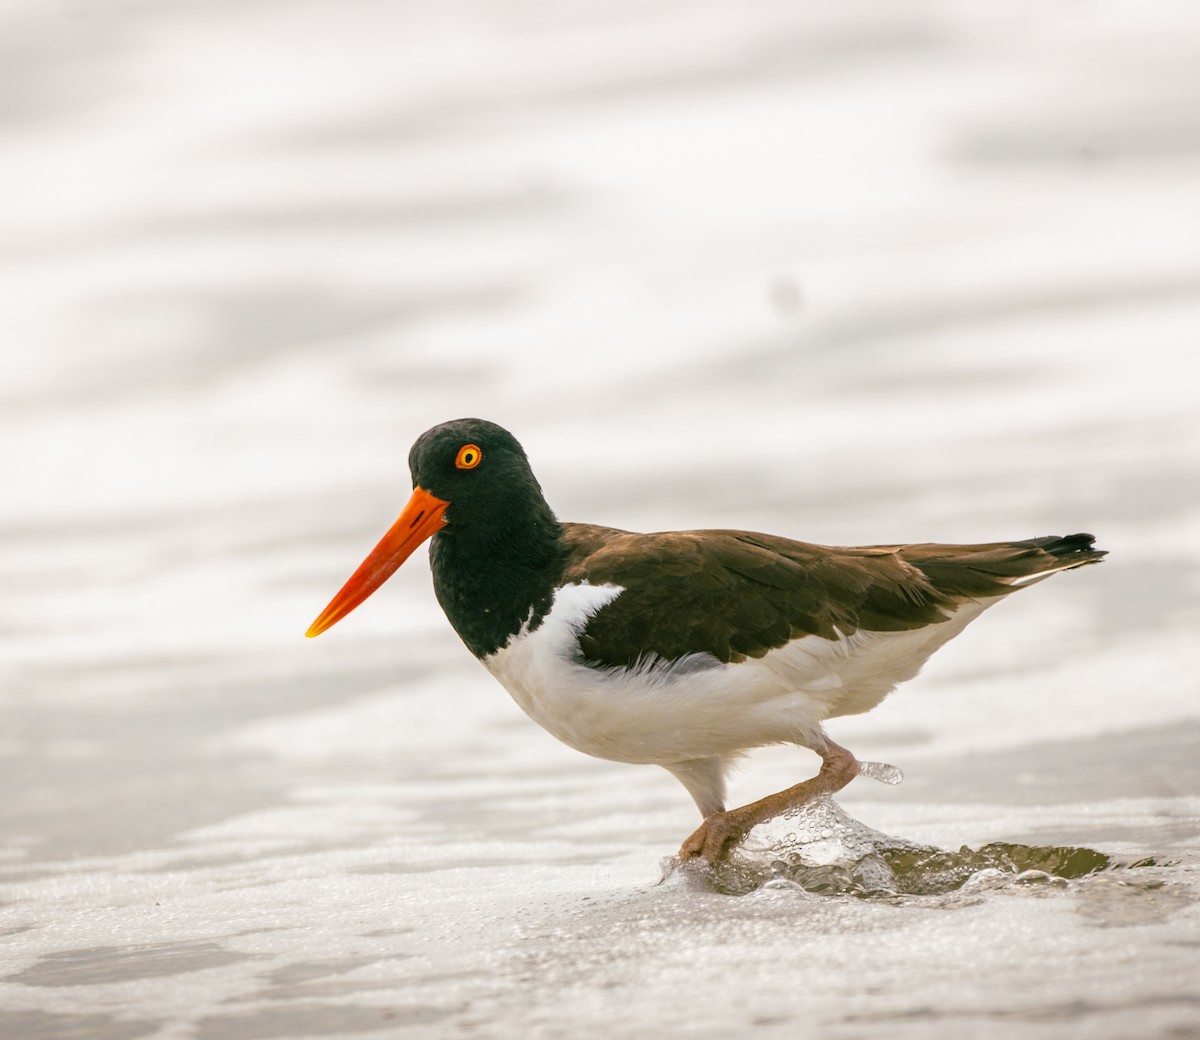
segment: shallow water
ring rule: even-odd
[[[1200,65],[1190,4],[843,5],[812,11],[768,4],[191,3],[0,3],[0,476],[0,1034],[6,1038],[537,1037],[1185,1037],[1197,1035],[1200,675],[1200,396],[1190,375],[1200,324]],[[756,831],[723,873],[661,868],[696,822],[688,796],[664,771],[592,761],[561,747],[522,716],[448,631],[418,556],[348,622],[314,642],[301,634],[407,497],[407,445],[432,423],[466,413],[494,417],[518,433],[559,515],[637,529],[746,526],[828,543],[983,540],[1092,529],[1111,556],[998,604],[876,711],[830,724],[838,743],[904,769],[898,787],[856,779],[837,800]],[[748,757],[732,793],[748,801],[812,773],[811,754],[774,747]]]

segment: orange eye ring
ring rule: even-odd
[[[482,451],[476,444],[466,444],[461,447],[458,452],[455,461],[456,467],[460,469],[472,469],[479,465],[482,459]]]

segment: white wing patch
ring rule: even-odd
[[[748,748],[786,742],[808,745],[819,740],[825,718],[864,712],[878,704],[897,684],[915,676],[929,656],[995,600],[968,602],[942,623],[902,632],[858,632],[833,640],[807,635],[761,657],[727,665],[704,653],[670,663],[652,659],[633,668],[596,669],[583,664],[578,653],[578,634],[591,616],[625,591],[619,586],[582,583],[556,589],[551,610],[536,630],[525,629],[483,662],[527,714],[562,742],[593,756],[625,762],[668,764],[728,757]]]

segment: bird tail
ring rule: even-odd
[[[1051,574],[1100,561],[1108,552],[1094,547],[1095,536],[1087,533],[1077,533],[1065,536],[1045,536],[1013,543],[1013,547],[1032,551],[1030,555],[1021,559],[1030,569],[1014,576],[1014,584],[1021,585],[1041,580]]]
[[[1094,538],[1091,534],[1078,533],[1065,536],[1046,536],[1014,542],[951,546],[935,545],[906,546],[901,549],[902,557],[919,568],[939,591],[957,598],[986,598],[1004,595],[1016,589],[1038,582],[1055,573],[1100,561],[1107,553],[1094,548]]]

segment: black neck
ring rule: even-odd
[[[561,527],[547,505],[538,502],[539,507],[525,512],[506,523],[455,526],[451,509],[448,525],[433,537],[429,551],[436,595],[448,618],[468,648],[481,659],[502,647],[526,625],[533,631],[549,611],[554,590],[562,575],[564,554],[560,544]]]

